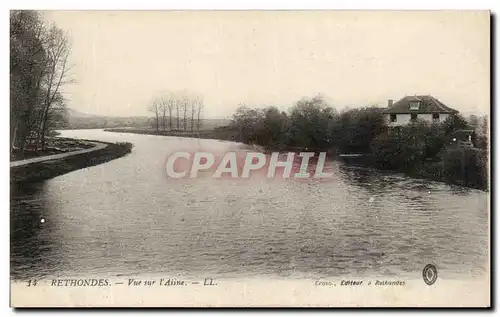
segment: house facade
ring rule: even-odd
[[[402,126],[418,120],[423,120],[434,123],[444,122],[450,115],[458,113],[458,111],[448,107],[437,99],[429,95],[423,96],[407,96],[399,100],[395,104],[391,99],[388,103],[388,107],[384,112],[389,126]]]

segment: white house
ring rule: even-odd
[[[389,126],[398,126],[405,125],[417,120],[424,120],[430,122],[444,122],[449,115],[458,113],[458,111],[448,107],[437,99],[429,95],[423,96],[407,96],[394,103],[393,100],[389,100],[388,107],[384,112]]]

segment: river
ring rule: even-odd
[[[244,149],[244,145],[222,141],[115,133],[98,130],[62,131],[62,136],[116,142],[128,141],[135,145],[131,154],[104,164],[72,172],[44,182],[20,188],[11,188],[11,279],[18,280],[36,278],[88,276],[132,276],[147,273],[153,275],[238,277],[311,278],[370,276],[421,276],[422,268],[429,263],[435,264],[441,277],[470,277],[487,272],[488,252],[488,193],[431,181],[413,179],[397,174],[347,166],[335,161],[326,163],[335,175],[328,181],[309,180],[259,181],[241,182],[203,178],[188,180],[174,180],[166,178],[164,164],[167,154],[178,149],[208,149],[222,153],[229,149]]]

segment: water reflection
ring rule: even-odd
[[[336,276],[396,275],[409,274],[417,278],[426,264],[433,263],[439,267],[441,276],[465,274],[482,269],[488,258],[488,229],[487,194],[474,190],[462,190],[439,183],[413,179],[392,173],[345,166],[336,162],[327,163],[334,176],[329,181],[309,180],[270,181],[259,179],[243,182],[227,180],[215,181],[207,177],[187,180],[166,179],[162,164],[167,154],[180,149],[215,149],[220,152],[246,148],[242,145],[218,141],[86,131],[65,131],[65,136],[110,141],[132,141],[135,146],[132,154],[105,164],[73,172],[30,187],[12,188],[11,207],[11,274],[13,278],[27,279],[37,276],[113,275],[156,274],[234,277],[257,275],[318,278]],[[48,220],[41,224],[42,217]]]
[[[58,256],[58,248],[61,242],[53,236],[52,216],[50,213],[50,204],[44,199],[45,183],[15,185],[11,187],[10,238],[11,266],[11,274],[13,279],[21,279],[26,277],[33,278],[38,278],[57,273],[57,269],[63,265],[63,259]]]

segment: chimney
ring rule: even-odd
[[[389,108],[393,106],[393,99],[389,99],[388,102],[388,106]]]

